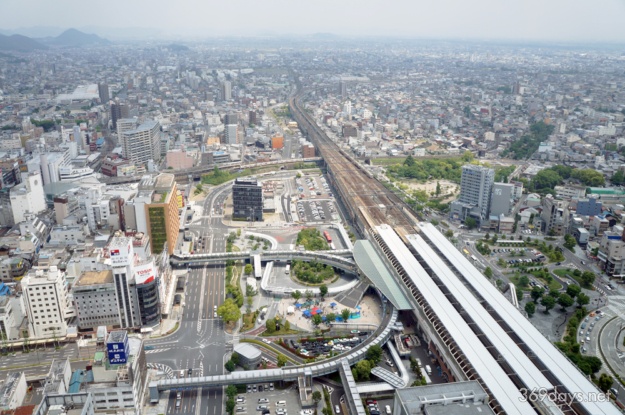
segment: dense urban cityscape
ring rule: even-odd
[[[215,38],[202,41],[115,42],[71,28],[55,37],[0,36],[0,410],[7,414],[304,414],[623,414],[625,351],[625,56],[618,46],[340,37],[326,34],[286,37]]]

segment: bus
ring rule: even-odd
[[[287,276],[290,272],[290,264],[287,264],[285,268],[285,274],[287,274]]]
[[[323,234],[326,240],[329,244],[332,243],[332,239],[328,231],[324,231]]]

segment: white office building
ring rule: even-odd
[[[29,214],[37,214],[47,209],[46,204],[41,175],[37,172],[32,172],[24,175],[22,183],[15,186],[10,190],[10,198],[14,221],[16,223],[24,221]]]
[[[29,337],[33,339],[42,338],[61,338],[67,335],[67,325],[66,320],[74,316],[67,291],[68,287],[65,274],[55,266],[50,266],[49,268],[35,267],[21,280],[22,289],[28,324]]]

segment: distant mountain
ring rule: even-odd
[[[35,50],[42,49],[46,49],[46,46],[28,37],[20,35],[12,35],[10,36],[0,35],[0,50],[8,51],[12,51],[29,52]]]
[[[88,34],[75,29],[68,29],[55,38],[50,38],[46,39],[46,42],[57,46],[76,47],[107,45],[111,44],[111,42],[94,34]]]

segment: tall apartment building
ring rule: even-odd
[[[118,138],[122,148],[123,157],[137,164],[144,164],[151,160],[158,161],[161,159],[161,142],[160,125],[158,121],[148,120],[139,125],[137,120],[133,119],[135,123],[134,128],[129,128],[132,126],[129,119],[125,119],[119,123],[123,123],[123,128],[118,128]]]
[[[160,253],[166,243],[168,254],[173,253],[178,238],[180,223],[179,210],[182,206],[182,197],[179,191],[173,174],[163,173],[155,177],[145,176],[139,184],[137,196],[127,204],[134,209],[125,209],[127,224],[135,223],[137,231],[147,233],[150,237],[153,253]]]
[[[236,124],[229,124],[225,126],[225,135],[224,142],[225,144],[234,145],[238,143],[238,125]]]
[[[22,182],[18,160],[0,161],[0,189],[12,187]]]
[[[109,85],[106,83],[98,83],[98,91],[101,105],[106,103],[109,102],[110,98],[109,89]]]
[[[302,157],[305,158],[312,158],[316,156],[315,152],[315,148],[313,144],[309,142],[307,142],[301,145]]]
[[[510,212],[514,191],[514,185],[506,183],[494,183],[493,187],[490,207],[490,211],[489,215],[493,216],[508,215]]]
[[[55,266],[51,266],[47,269],[38,267],[34,268],[21,280],[21,284],[28,323],[29,336],[31,339],[44,338],[65,337],[67,333],[67,319],[73,317],[74,313],[70,306],[70,302],[67,290],[68,285],[64,273]]]
[[[37,214],[47,209],[43,187],[42,176],[37,172],[31,172],[25,177],[23,182],[11,188],[10,193],[10,199],[14,222],[17,223],[24,221],[29,214]]]
[[[347,83],[341,80],[339,82],[338,88],[338,92],[342,99],[347,97]]]
[[[221,85],[221,97],[223,101],[227,101],[232,99],[232,86],[230,81],[223,81]]]
[[[256,111],[252,110],[250,110],[248,116],[249,124],[257,124],[257,115]]]
[[[129,108],[127,104],[121,103],[117,100],[111,104],[110,108],[112,127],[114,130],[117,129],[117,121],[121,119],[129,117]]]
[[[263,221],[263,205],[262,186],[254,179],[236,179],[233,188],[233,220],[240,220]]]
[[[461,185],[459,198],[450,204],[450,217],[453,219],[459,219],[463,222],[468,217],[472,217],[480,224],[487,220],[490,208],[491,194],[494,182],[495,173],[493,169],[487,168],[482,166],[469,164],[462,167]]]
[[[561,236],[565,234],[568,228],[569,213],[568,208],[569,202],[555,199],[551,196],[542,198],[542,204],[543,208],[540,216],[542,221],[541,228],[542,232],[558,236]]]

